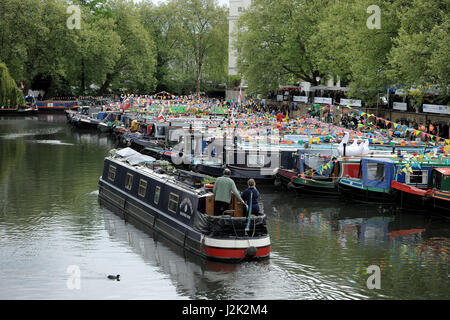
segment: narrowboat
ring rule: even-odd
[[[77,108],[77,101],[75,100],[60,101],[54,100],[46,100],[42,101],[37,101],[36,103],[39,113],[63,113],[67,110],[76,110]]]
[[[309,185],[310,181],[306,182],[306,181],[316,177],[320,187],[322,182],[326,183],[331,182],[331,173],[333,170],[328,169],[324,170],[322,176],[316,175],[307,178],[304,174],[307,170],[316,169],[323,165],[327,164],[333,157],[337,156],[337,150],[333,149],[304,149],[298,151],[292,155],[294,159],[294,169],[286,169],[284,166],[277,171],[277,179],[279,183],[288,188],[298,190],[304,186]],[[314,188],[311,188],[311,192],[315,192]],[[319,189],[325,193],[326,189]]]
[[[0,116],[4,115],[5,116],[26,116],[36,114],[36,109],[32,107],[24,106],[8,107],[10,106],[0,106]]]
[[[391,184],[391,192],[395,200],[399,203],[401,208],[412,210],[426,210],[433,206],[433,188],[436,188],[436,181],[438,181],[442,172],[445,172],[450,165],[444,160],[430,160],[432,161],[421,162],[420,167],[416,165],[409,170],[401,170],[397,169],[396,177]],[[441,200],[438,200],[438,207]]]
[[[423,188],[427,188],[431,171],[437,167],[444,167],[448,166],[445,161],[439,160],[426,160],[416,164],[412,164],[406,159],[376,158],[363,158],[361,161],[359,178],[343,178],[339,179],[338,187],[340,192],[346,197],[355,201],[367,202],[388,203],[393,204],[399,199],[399,188],[393,189],[392,186],[393,180],[403,184],[408,187]],[[393,186],[399,186],[395,182]]]
[[[149,232],[155,232],[162,235],[188,251],[207,259],[228,262],[265,259],[269,257],[271,243],[269,234],[267,230],[265,215],[244,217],[242,204],[233,199],[229,209],[221,216],[214,216],[214,196],[210,185],[204,185],[206,176],[197,173],[155,166],[155,162],[147,161],[152,158],[142,155],[130,148],[126,148],[119,151],[112,151],[110,156],[105,158],[103,173],[99,180],[99,200],[101,204],[124,219]]]

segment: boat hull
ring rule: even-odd
[[[317,181],[313,179],[306,179],[296,178],[292,181],[292,185],[303,193],[312,195],[316,196],[331,197],[340,197],[341,195],[338,190],[337,186],[337,182],[329,181]]]
[[[432,190],[428,191],[413,187],[407,185],[393,180],[392,185],[392,194],[397,203],[399,203],[402,209],[417,210],[425,210],[429,208],[431,199],[431,191]]]
[[[373,203],[394,204],[395,200],[391,193],[385,191],[384,189],[380,190],[375,190],[368,187],[364,187],[361,181],[357,180],[347,179],[341,179],[338,184],[338,189],[340,194],[345,198],[352,201],[359,202],[368,203]]]
[[[437,191],[434,191],[432,197],[431,204],[434,209],[439,211],[448,215],[450,214],[450,194],[449,192],[445,192],[439,191],[435,190]]]
[[[62,114],[66,113],[67,110],[75,110],[78,108],[76,107],[42,107],[38,106],[38,109],[39,113],[48,114],[60,113]]]

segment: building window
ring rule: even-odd
[[[138,193],[139,196],[144,197],[145,197],[146,193],[147,185],[147,181],[146,181],[142,179],[140,179]]]
[[[133,175],[129,173],[127,173],[125,184],[125,188],[128,190],[131,190],[133,181]]]
[[[170,193],[169,195],[168,210],[173,213],[176,213],[177,211],[178,203],[179,199],[179,195],[173,194],[175,193]]]
[[[113,182],[114,182],[116,174],[116,167],[111,165],[109,167],[108,175],[108,179]]]
[[[243,10],[243,8],[242,7],[238,7],[238,12],[242,12]]]
[[[155,189],[154,199],[154,203],[157,204],[159,203],[160,193],[161,188],[158,185]]]

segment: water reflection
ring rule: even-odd
[[[284,194],[274,194],[264,193],[265,206],[272,207],[271,214],[273,218],[270,229],[273,241],[273,251],[300,263],[316,266],[325,275],[335,274],[360,293],[372,298],[406,298],[421,299],[433,297],[450,297],[448,270],[449,226],[448,221],[425,216],[402,214],[387,211],[376,206],[351,204],[338,201],[324,203],[323,200],[298,198],[294,196],[289,198]],[[378,265],[382,271],[383,285],[381,290],[368,290],[366,284],[367,277],[366,270],[369,265]],[[421,286],[414,285],[421,282]]]
[[[60,115],[40,116],[27,118],[5,118],[0,121],[0,284],[0,298],[13,299],[43,298],[54,299],[260,299],[450,299],[449,271],[450,222],[433,217],[392,212],[376,206],[351,204],[334,199],[316,199],[273,190],[272,186],[259,186],[272,242],[271,260],[231,265],[210,262],[190,254],[163,238],[140,231],[99,206],[97,200],[97,183],[103,167],[103,160],[115,143],[107,135],[73,129],[65,123],[65,117]],[[79,265],[83,276],[81,291],[66,290],[67,265]],[[366,268],[371,265],[378,265],[381,270],[381,290],[368,290]],[[121,282],[108,281],[105,274],[121,274],[124,278]]]

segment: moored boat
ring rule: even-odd
[[[430,182],[430,186],[432,190],[431,198],[431,205],[433,209],[445,212],[446,214],[450,214],[450,168],[438,168],[433,170]]]
[[[222,216],[214,216],[214,196],[209,188],[203,184],[206,176],[191,172],[159,168],[149,164],[150,157],[146,157],[129,148],[114,153],[105,159],[103,173],[99,181],[99,199],[101,203],[120,216],[147,231],[155,231],[187,250],[207,259],[231,262],[268,258],[270,254],[270,237],[267,230],[265,215],[247,217],[243,217],[243,204],[233,201],[229,210]]]
[[[46,100],[42,101],[37,101],[36,103],[39,113],[63,113],[67,110],[76,110],[77,108],[77,101],[75,100],[60,101],[58,100]]]
[[[359,178],[343,178],[339,179],[338,187],[340,192],[347,198],[357,201],[363,202],[394,203],[401,197],[401,192],[405,192],[413,199],[417,198],[417,203],[422,203],[424,194],[417,189],[427,188],[429,184],[429,178],[433,169],[441,167],[450,167],[446,160],[427,160],[419,162],[411,162],[407,159],[373,158],[363,158],[361,162]]]

